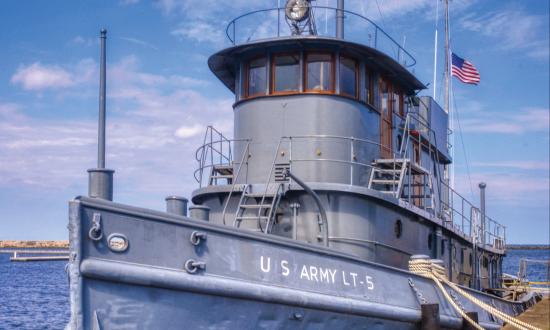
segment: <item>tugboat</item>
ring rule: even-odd
[[[69,202],[70,261],[69,265],[71,316],[69,329],[391,329],[474,328],[499,329],[505,322],[531,330],[513,318],[534,302],[532,297],[512,302],[499,297],[505,248],[505,227],[485,214],[483,197],[479,208],[452,189],[449,183],[450,147],[448,141],[448,112],[429,96],[417,96],[426,87],[410,71],[416,60],[369,18],[344,9],[344,0],[338,0],[337,8],[314,6],[309,0],[289,0],[285,7],[250,12],[230,22],[226,31],[232,46],[211,56],[207,62],[213,74],[235,94],[233,138],[226,137],[212,126],[207,128],[203,144],[195,154],[198,164],[194,174],[199,186],[192,194],[190,208],[186,197],[168,196],[166,213],[113,202],[113,170],[105,168],[105,30],[101,34],[101,76],[98,168],[89,170],[89,195]],[[258,34],[244,21],[261,23],[269,28]],[[315,16],[326,16],[322,25]]]

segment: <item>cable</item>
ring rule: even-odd
[[[456,100],[453,89],[452,91],[451,89],[452,95],[453,103],[457,121],[461,143],[465,160],[466,163],[467,173],[469,181],[470,192],[472,196],[471,195],[473,201],[474,199],[473,186],[470,172],[470,168],[468,159],[464,142],[461,125],[458,109],[456,102]]]

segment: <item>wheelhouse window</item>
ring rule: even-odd
[[[341,56],[339,64],[339,72],[340,94],[355,97],[357,97],[357,62],[352,59],[347,57]]]
[[[392,111],[391,106],[391,86],[389,82],[384,79],[385,78],[380,77],[379,82],[379,101],[380,99],[379,109],[385,117],[386,116]]]
[[[306,91],[323,92],[334,92],[334,73],[333,56],[330,54],[315,53],[306,55],[306,70],[305,81]]]
[[[372,78],[372,74],[368,68],[366,69],[365,80],[365,86],[366,102],[371,105],[374,105],[374,86]]]
[[[276,55],[273,59],[273,93],[297,92],[299,91],[300,81],[300,54],[286,54],[284,55]]]
[[[260,95],[265,95],[267,91],[267,60],[264,56],[250,61],[248,65],[248,71],[246,96],[249,97]]]

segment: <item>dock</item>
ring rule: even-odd
[[[66,250],[0,250],[0,253],[7,253],[12,254],[9,261],[16,262],[42,261],[50,261],[69,260],[69,252]],[[41,255],[36,257],[36,254]]]
[[[517,317],[520,320],[541,329],[550,330],[550,298],[547,297],[542,300]],[[517,328],[507,325],[501,329],[505,330],[512,330]]]

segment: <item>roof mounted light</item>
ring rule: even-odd
[[[309,1],[305,0],[288,0],[285,7],[285,14],[287,19],[291,20],[295,22],[300,22],[306,20],[309,16],[310,9],[310,5]]]

